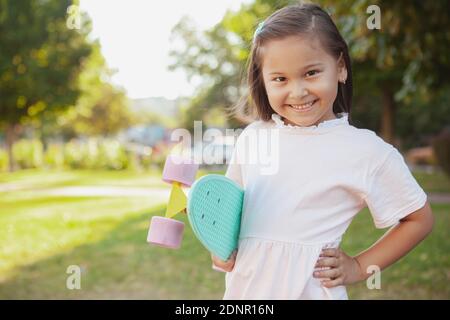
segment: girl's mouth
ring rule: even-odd
[[[307,103],[299,105],[288,105],[289,107],[297,112],[306,112],[312,109],[312,108],[319,99],[315,99]]]

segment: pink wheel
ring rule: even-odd
[[[183,235],[184,227],[184,223],[180,221],[173,219],[157,216],[153,216],[151,222],[147,238],[147,242],[156,245],[168,248],[178,249],[181,245]]]
[[[169,155],[166,160],[163,172],[162,180],[169,183],[179,182],[188,187],[195,181],[195,177],[198,169],[198,164],[194,164],[192,160],[186,159],[176,155]]]

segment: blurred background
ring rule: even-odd
[[[256,25],[277,9],[297,1],[252,0],[210,1],[202,0],[160,2],[139,0],[122,1],[0,0],[0,299],[221,299],[224,291],[224,274],[212,270],[209,254],[195,238],[190,228],[186,228],[181,250],[170,250],[148,246],[146,239],[150,217],[164,214],[170,186],[161,181],[162,166],[174,143],[169,138],[174,129],[183,128],[193,132],[194,121],[202,121],[202,129],[244,128],[247,123],[228,115],[227,110],[247,91],[243,77],[250,44]],[[383,272],[380,290],[369,290],[364,282],[348,288],[350,299],[450,299],[450,293],[450,216],[450,33],[448,1],[315,0],[330,13],[349,45],[353,65],[354,87],[353,122],[356,127],[371,129],[401,151],[418,182],[428,194],[437,221],[433,233],[407,256]],[[365,208],[357,216],[344,237],[342,249],[352,256],[370,246],[385,230],[375,230],[369,211]],[[381,30],[368,30],[366,9],[373,4],[380,6]],[[69,290],[66,285],[68,268],[71,264],[81,268],[81,289]],[[202,165],[199,175],[213,172],[224,173],[226,165]],[[233,145],[224,140],[216,145],[228,158]],[[187,224],[186,215],[175,217]]]

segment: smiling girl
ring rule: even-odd
[[[214,265],[226,271],[226,290],[223,299],[348,299],[345,286],[369,278],[368,270],[375,266],[383,270],[405,255],[431,232],[434,219],[425,193],[415,180],[397,149],[384,141],[370,130],[356,128],[349,123],[352,98],[352,79],[351,64],[347,46],[329,15],[315,4],[301,4],[285,7],[275,12],[256,29],[252,45],[247,74],[251,102],[258,119],[245,128],[238,140],[226,175],[241,185],[245,191],[238,251],[226,262],[212,256]],[[275,174],[261,175],[257,165],[241,162],[246,139],[250,132],[260,130],[279,131],[278,157],[279,169]],[[376,228],[390,228],[376,243],[366,250],[352,257],[343,252],[339,247],[342,237],[356,214],[368,206]]]

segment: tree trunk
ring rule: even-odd
[[[13,172],[15,168],[15,164],[13,155],[12,150],[13,145],[15,140],[15,125],[13,124],[7,124],[6,131],[6,144],[8,156],[9,170],[9,172]]]
[[[393,145],[395,144],[395,135],[394,131],[395,125],[395,113],[396,107],[393,92],[388,88],[384,88],[383,93],[383,97],[382,101],[383,103],[382,107],[381,124],[381,137],[387,142]]]

